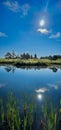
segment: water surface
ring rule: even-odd
[[[12,66],[1,66],[0,69],[0,97],[1,97],[5,100],[7,95],[10,91],[14,91],[13,92],[19,100],[20,99],[21,99],[23,95],[24,92],[27,93],[28,97],[30,98],[31,95],[34,95],[34,97],[36,101],[36,102],[41,103],[43,102],[46,96],[50,96],[52,100],[53,100],[56,105],[58,105],[58,102],[61,96],[61,70],[59,69],[56,71],[51,70],[53,69],[46,68],[36,69],[34,68],[30,69],[24,68],[26,69],[21,68],[17,68]]]

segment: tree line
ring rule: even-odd
[[[5,54],[5,58],[8,59],[45,59],[54,60],[61,59],[61,55],[59,55],[47,56],[38,58],[37,54],[31,55],[28,53],[24,53],[19,55],[17,54],[13,51],[14,52],[8,52]]]
[[[54,55],[52,56],[40,57],[40,59],[45,59],[54,60],[61,59],[61,55]]]
[[[5,58],[8,59],[20,59],[18,58],[23,59],[37,59],[37,55],[35,54],[33,55],[35,56],[33,56],[28,53],[24,53],[19,55],[17,54],[13,51],[11,54],[11,52],[7,52],[5,55]]]

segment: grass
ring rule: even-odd
[[[27,101],[25,97],[24,95],[24,97],[25,99],[22,105],[23,105],[23,109],[22,111],[20,107],[20,110],[18,107],[18,103],[15,96],[14,96],[12,92],[8,95],[7,101],[5,105],[5,107],[3,101],[4,100],[0,99],[0,129],[7,130],[35,130],[35,129],[38,125],[38,128],[36,130],[41,130],[39,129],[46,130],[60,130],[61,128],[61,124],[60,126],[61,122],[61,100],[60,98],[59,105],[60,103],[58,110],[55,106],[54,108],[54,105],[50,99],[46,98],[46,99],[43,105],[41,106],[40,107],[41,111],[39,115],[40,116],[39,121],[37,117],[38,117],[37,112],[37,105],[35,108],[35,104],[33,100],[33,97],[31,98],[29,103],[27,103]],[[36,112],[36,117],[35,115]],[[36,124],[35,122],[36,119]],[[4,129],[3,127],[4,125]]]
[[[10,64],[14,65],[18,67],[23,66],[46,66],[44,67],[50,66],[54,64],[59,65],[61,65],[61,59],[54,60],[44,59],[10,59],[0,58],[0,64],[4,64],[2,65],[6,64]]]

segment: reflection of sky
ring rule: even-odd
[[[40,101],[44,100],[43,99],[43,94],[47,92],[49,90],[46,88],[38,88],[40,89],[36,89],[35,91],[37,95],[37,99]]]
[[[7,86],[5,85],[7,84],[1,83],[0,84],[0,88]]]
[[[42,69],[38,70],[30,69],[32,70],[17,69],[17,67],[14,73],[11,72],[13,71],[8,72],[3,68],[5,67],[0,67],[0,83],[6,84],[5,85],[5,87],[1,87],[0,90],[0,95],[5,96],[6,94],[7,93],[12,90],[13,90],[14,93],[19,97],[22,93],[24,90],[27,94],[28,92],[29,97],[32,93],[35,93],[35,89],[44,88],[48,89],[50,91],[48,91],[43,94],[42,95],[43,98],[44,95],[44,98],[46,94],[49,94],[52,98],[53,100],[53,98],[57,100],[60,98],[61,94],[61,82],[60,84],[61,78],[61,70],[59,70],[55,73],[49,69]],[[40,97],[42,96],[38,95],[39,94],[41,94],[41,93],[37,93],[38,97],[40,99],[44,99]],[[59,88],[57,89],[54,88]],[[58,82],[59,80],[59,84]]]

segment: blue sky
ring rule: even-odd
[[[57,54],[61,54],[61,0],[0,0],[0,57],[4,56],[6,52],[10,51],[11,53],[13,50],[18,54],[20,54],[24,52],[30,52],[28,53],[33,54],[37,53],[38,56],[45,56]],[[42,20],[44,23],[41,24]]]

